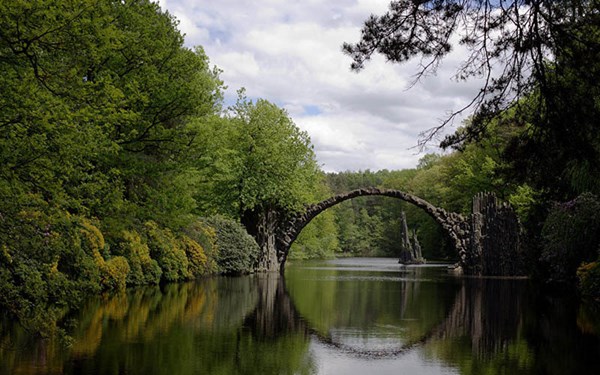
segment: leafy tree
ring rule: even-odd
[[[206,180],[202,185],[205,189],[200,205],[209,212],[221,213],[241,221],[251,235],[255,237],[263,249],[259,264],[260,268],[273,269],[275,260],[271,256],[275,249],[268,248],[278,220],[282,220],[288,215],[301,209],[303,205],[312,199],[312,190],[317,186],[319,179],[318,168],[308,134],[297,127],[284,110],[265,100],[260,99],[254,102],[245,97],[245,91],[241,89],[236,105],[231,107],[226,118],[215,120],[206,127],[202,136],[213,141],[208,147],[204,160],[200,160]]]
[[[506,177],[528,185],[544,193],[546,199],[569,200],[586,191],[598,192],[600,177],[600,142],[597,129],[598,108],[599,44],[598,32],[600,3],[594,0],[575,0],[555,1],[535,0],[493,1],[431,0],[423,1],[400,0],[391,2],[389,11],[381,16],[371,16],[365,23],[360,41],[355,44],[345,44],[344,49],[354,60],[352,68],[359,71],[374,53],[381,53],[392,62],[403,62],[420,56],[424,61],[418,78],[434,70],[456,43],[464,46],[471,52],[457,71],[457,78],[483,77],[485,83],[471,103],[431,130],[421,142],[426,142],[458,113],[474,106],[474,115],[468,127],[444,139],[442,147],[459,146],[465,142],[479,141],[488,133],[495,120],[506,118],[508,113],[513,125],[520,129],[504,152],[508,165]]]
[[[240,90],[237,104],[231,108],[227,118],[215,120],[202,130],[201,137],[211,141],[205,154],[204,172],[207,176],[204,187],[209,191],[205,202],[200,203],[208,210],[214,210],[216,205],[231,217],[242,219],[244,215],[269,209],[280,209],[284,211],[297,210],[310,199],[311,190],[318,180],[318,169],[308,135],[295,125],[284,110],[261,98],[255,103],[245,97],[245,90]]]
[[[191,213],[196,205],[194,195],[199,179],[197,167],[185,156],[196,140],[199,122],[207,121],[220,111],[221,85],[217,70],[211,68],[202,49],[191,50],[185,47],[175,19],[151,1],[78,0],[74,1],[40,0],[27,1],[9,0],[0,4],[0,125],[0,246],[3,256],[0,268],[2,290],[10,290],[0,304],[26,321],[52,321],[62,308],[79,303],[84,294],[102,289],[121,288],[126,284],[154,283],[162,276],[166,279],[187,278],[186,256],[199,253],[197,248],[181,246],[182,237],[176,232],[194,220]],[[150,236],[143,223],[156,220]],[[192,116],[197,120],[192,128],[187,120]],[[158,245],[148,247],[149,236]],[[164,269],[149,254],[157,256]],[[163,254],[160,249],[178,250]]]
[[[240,181],[236,184],[239,191],[239,208],[244,215],[252,211],[275,207],[288,210],[294,210],[307,201],[310,190],[316,181],[317,166],[308,135],[297,128],[285,111],[264,100],[258,100],[255,104],[241,96],[233,111],[235,116],[231,119],[240,133],[238,154],[241,170]]]
[[[598,118],[600,110],[597,104],[600,99],[600,94],[597,83],[600,78],[598,23],[598,7],[596,12],[585,19],[565,27],[578,36],[576,40],[565,40],[562,48],[554,63],[549,65],[546,73],[544,86],[540,86],[524,104],[525,112],[517,121],[522,123],[520,136],[513,139],[506,152],[506,157],[510,162],[510,177],[523,181],[542,191],[547,199],[569,200],[587,191],[598,194],[600,183],[600,139],[598,135]],[[550,169],[554,173],[544,173]]]
[[[596,196],[586,193],[574,200],[563,204],[558,204],[552,209],[545,222],[542,230],[543,248],[541,255],[542,264],[547,272],[546,279],[556,283],[566,283],[575,284],[577,268],[584,262],[593,262],[600,256],[598,252],[600,241],[600,202]]]

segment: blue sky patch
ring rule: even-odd
[[[217,40],[221,41],[222,43],[227,42],[228,42],[231,37],[230,33],[227,32],[222,30],[214,29],[209,29],[209,34],[210,40],[216,41]]]
[[[303,106],[305,114],[308,115],[313,116],[321,114],[322,112],[318,106],[314,105],[306,105],[304,106]]]

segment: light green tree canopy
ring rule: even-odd
[[[261,98],[254,102],[244,97],[244,90],[240,90],[237,104],[231,108],[227,118],[217,121],[202,137],[213,141],[206,146],[212,149],[207,169],[212,173],[210,188],[214,201],[229,207],[229,214],[234,217],[241,217],[244,212],[257,211],[268,208],[289,211],[297,210],[311,199],[311,192],[318,182],[318,167],[308,134],[297,127],[289,116],[286,111]]]

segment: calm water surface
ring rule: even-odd
[[[284,279],[271,274],[232,278],[220,277],[192,283],[176,284],[132,290],[125,294],[93,299],[80,311],[65,317],[63,324],[75,342],[68,348],[56,340],[42,341],[36,339],[5,317],[0,326],[0,374],[370,374],[600,374],[600,311],[564,297],[546,295],[534,289],[527,280],[467,279],[454,277],[442,266],[400,267],[394,259],[354,258],[332,261],[302,262],[289,265]]]

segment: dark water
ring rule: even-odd
[[[80,311],[64,318],[64,325],[75,342],[67,348],[57,340],[38,341],[17,325],[4,318],[0,327],[0,374],[9,374],[385,374],[600,374],[600,311],[570,298],[546,295],[534,289],[527,280],[465,279],[449,275],[444,267],[401,267],[392,259],[357,258],[325,262],[298,263],[287,267],[285,280],[271,274],[232,278],[219,277],[198,282],[140,289],[121,295],[93,299]]]

